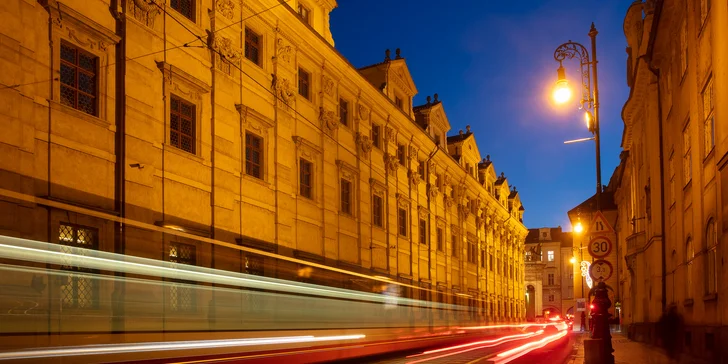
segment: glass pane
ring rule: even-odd
[[[172,113],[171,118],[170,128],[177,131],[180,129],[179,122],[179,116]]]
[[[78,65],[82,68],[91,72],[95,73],[96,71],[95,63],[96,58],[93,56],[88,54],[80,53],[79,56],[79,60]]]
[[[173,131],[170,135],[170,141],[171,145],[178,147],[179,145],[179,135],[178,133]]]
[[[184,102],[181,102],[180,113],[185,116],[192,116],[192,105]]]
[[[171,110],[174,111],[179,111],[179,104],[180,102],[178,98],[172,97],[171,102]]]
[[[191,120],[183,118],[181,124],[181,132],[188,135],[192,135],[192,124]]]
[[[89,94],[95,94],[96,87],[95,82],[95,76],[91,75],[81,72],[79,75],[79,90]]]
[[[76,105],[76,91],[73,89],[69,87],[61,85],[61,103],[68,106],[75,107]]]
[[[82,94],[78,94],[78,110],[84,111],[85,112],[89,114],[95,114],[95,99],[92,97]]]
[[[61,59],[69,62],[75,64],[76,62],[75,55],[76,57],[76,50],[72,47],[62,44],[61,47]]]
[[[193,152],[193,146],[192,139],[188,136],[184,136],[184,135],[180,137],[182,142],[181,145],[181,149],[182,149],[189,152]]]
[[[66,65],[67,64],[61,64],[60,68],[61,78],[61,82],[66,85],[72,86],[76,86],[76,70],[74,67]]]

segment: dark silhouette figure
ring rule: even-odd
[[[581,328],[580,326],[581,331],[586,331],[586,316],[585,312],[582,312],[581,315]]]
[[[672,361],[679,361],[682,350],[682,339],[684,336],[684,325],[682,317],[677,311],[677,307],[673,306],[669,308],[668,312],[664,313],[657,324],[658,337],[661,345],[664,348],[667,355]]]

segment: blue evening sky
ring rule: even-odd
[[[452,127],[450,135],[470,124],[483,156],[490,154],[498,174],[503,171],[511,184],[516,186],[526,209],[524,223],[528,228],[560,226],[571,231],[566,212],[595,193],[595,148],[593,142],[564,145],[562,141],[590,136],[576,103],[563,107],[553,106],[549,99],[559,64],[552,58],[555,48],[569,39],[589,47],[588,31],[593,20],[599,32],[597,39],[602,149],[602,183],[606,186],[614,169],[618,165],[622,130],[621,109],[629,94],[626,82],[626,43],[622,27],[624,15],[632,1],[594,0],[501,1],[481,0],[439,1],[427,0],[338,0],[338,8],[331,13],[331,25],[336,47],[353,65],[359,67],[383,61],[384,49],[401,49],[419,92],[415,99],[415,106],[424,103],[427,95],[439,94]],[[564,64],[571,84],[578,83],[578,62],[573,60]]]

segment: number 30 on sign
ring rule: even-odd
[[[597,236],[590,240],[588,249],[591,256],[597,259],[605,258],[609,255],[612,249],[612,243],[610,239],[605,236]]]

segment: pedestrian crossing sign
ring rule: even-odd
[[[589,233],[593,234],[606,233],[614,233],[614,229],[611,226],[601,210],[597,211],[590,227]]]

